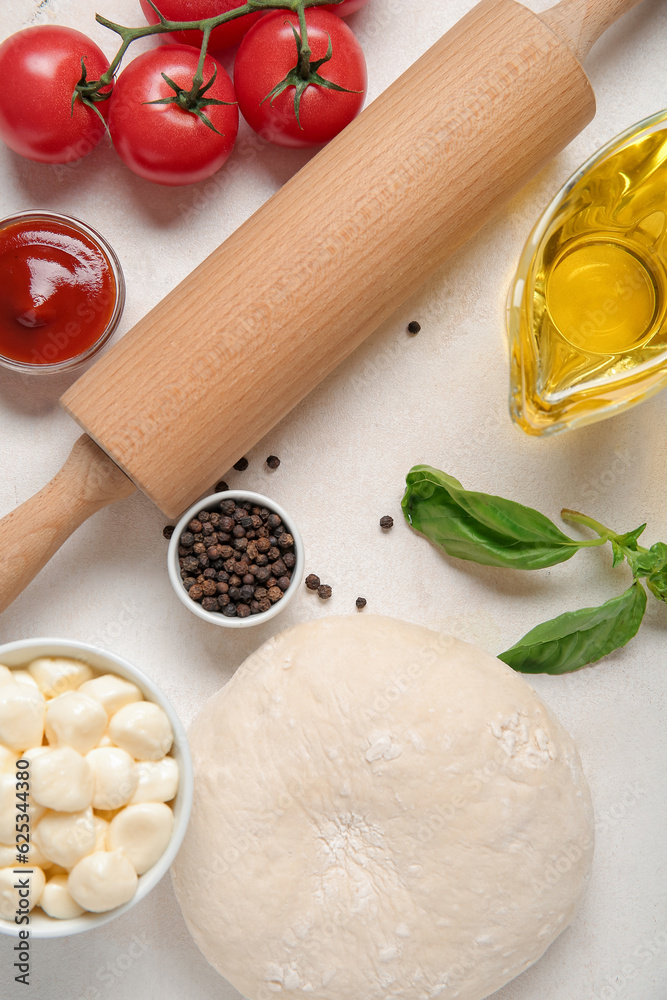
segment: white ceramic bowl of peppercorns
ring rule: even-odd
[[[187,608],[205,620],[224,627],[241,628],[263,623],[284,609],[298,588],[304,565],[304,550],[300,534],[294,522],[280,506],[261,494],[237,490],[213,494],[192,506],[176,525],[169,545],[168,564],[170,579],[177,595]]]

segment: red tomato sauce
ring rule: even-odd
[[[11,223],[0,229],[0,354],[14,361],[36,365],[52,365],[75,358],[86,352],[104,333],[114,312],[117,290],[110,262],[98,244],[87,234],[64,222],[43,218],[29,218]]]

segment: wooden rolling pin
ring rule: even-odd
[[[62,404],[85,431],[63,469],[47,487],[0,522],[0,611],[15,598],[74,529],[90,514],[140,487],[170,519],[177,516],[297,404],[399,306],[438,267],[494,214],[542,165],[562,149],[595,115],[595,98],[581,63],[599,34],[640,0],[565,0],[539,16],[513,0],[483,0],[458,23],[91,368],[63,395]]]

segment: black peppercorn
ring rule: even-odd
[[[264,554],[259,554],[256,559],[255,562],[257,566],[262,567],[267,566],[269,561],[268,556]]]
[[[187,531],[182,533],[179,541],[182,546],[190,548],[194,543],[194,537],[191,531]]]
[[[213,534],[215,530],[213,525],[209,522],[203,525],[202,532],[205,536],[209,536]]]
[[[414,335],[420,332],[422,326],[416,321],[411,321],[408,325],[407,329],[409,333]]]
[[[219,527],[220,531],[227,532],[227,533],[231,532],[233,528],[235,523],[231,517],[227,515],[223,515],[220,520]]]
[[[210,518],[210,512],[205,509],[198,513],[197,517],[199,521],[203,524],[207,523]]]
[[[273,529],[279,526],[282,522],[281,517],[274,513],[271,513],[267,519],[266,523],[269,528]]]
[[[204,570],[203,575],[205,579],[212,580],[216,579],[217,574],[215,568],[208,568]]]
[[[240,552],[244,552],[247,548],[248,542],[247,538],[243,537],[234,539],[234,549]]]
[[[271,606],[271,602],[268,596],[263,598],[259,602],[260,612],[265,612],[269,610]]]
[[[233,512],[236,506],[235,502],[232,500],[224,500],[220,502],[220,509],[223,514],[229,517]]]
[[[205,543],[201,542],[196,542],[193,547],[193,551],[194,555],[198,556],[202,554],[207,551],[207,547]]]
[[[280,557],[280,553],[279,549],[275,546],[271,546],[266,553],[268,560],[272,563],[277,561]]]
[[[277,580],[277,586],[283,591],[287,590],[291,582],[289,577],[283,576]]]
[[[219,582],[227,583],[229,579],[229,574],[221,569],[217,574],[217,578]]]
[[[317,590],[320,585],[320,578],[314,574],[311,574],[306,577],[305,584],[307,588],[314,591]]]
[[[327,585],[322,585],[318,587],[317,593],[319,597],[323,600],[329,599],[332,595],[332,588]]]
[[[286,532],[279,536],[278,541],[278,546],[282,549],[286,549],[292,547],[294,544],[294,540],[292,535]]]
[[[386,515],[386,516],[381,517],[380,522],[380,527],[384,529],[389,529],[393,527],[394,521],[391,516]]]
[[[195,584],[189,589],[189,595],[193,600],[198,601],[202,600],[203,595],[203,591],[202,586]]]
[[[250,607],[246,604],[242,603],[237,606],[237,617],[241,618],[245,618],[251,615],[251,611]]]
[[[219,582],[216,586],[217,593],[220,595],[227,594],[229,589],[227,582]]]
[[[183,579],[183,585],[185,589],[189,591],[191,587],[196,584],[196,578],[188,576]]]
[[[189,531],[193,533],[200,533],[202,529],[202,525],[201,521],[195,518],[189,522],[188,527]]]
[[[273,604],[282,599],[284,593],[276,585],[268,590],[268,597],[269,601]]]
[[[247,470],[249,463],[247,458],[243,457],[233,465],[234,469],[241,472]]]
[[[249,602],[253,598],[254,594],[254,586],[245,585],[240,588],[240,592],[241,600],[245,603]]]
[[[163,529],[163,535],[165,539],[171,539],[175,529],[175,526],[171,525],[166,525]]]
[[[242,581],[244,585],[254,587],[255,581],[253,574],[248,573],[243,576]]]
[[[229,490],[229,485],[224,481],[222,480],[215,484],[214,491],[215,493],[228,492]]]
[[[252,615],[257,615],[255,614],[261,613],[261,608],[259,603],[256,599],[250,602],[250,611]]]
[[[296,561],[296,557],[295,553],[291,552],[286,552],[282,557],[284,563],[287,568],[290,569],[294,568]]]
[[[219,609],[219,603],[217,597],[207,596],[202,599],[202,608],[209,612],[217,612]]]
[[[221,594],[218,598],[218,602],[221,609],[230,603],[229,595],[227,593]]]
[[[228,591],[231,601],[238,602],[241,600],[241,593],[240,589],[236,586],[230,586]]]
[[[270,455],[266,460],[267,466],[272,470],[277,469],[280,465],[280,459],[274,455]]]
[[[240,538],[245,537],[245,528],[241,524],[237,524],[233,529],[232,534],[235,538]]]
[[[367,602],[367,600],[366,599],[362,597],[358,597],[355,602],[358,609],[362,609],[366,606]]]
[[[193,556],[189,556],[184,558],[183,563],[183,568],[189,571],[193,574],[197,571],[199,566],[198,559]]]
[[[222,612],[226,617],[235,617],[237,612],[236,605],[230,602],[230,603],[224,606]]]
[[[203,568],[208,568],[210,563],[208,555],[205,553],[201,553],[198,557],[199,566]]]

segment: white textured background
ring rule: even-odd
[[[416,462],[428,462],[457,476],[466,486],[511,496],[556,518],[562,505],[581,509],[622,530],[648,520],[647,541],[667,540],[666,395],[612,420],[549,440],[530,439],[509,422],[504,303],[514,266],[533,222],[567,176],[603,142],[667,103],[667,4],[645,0],[596,46],[586,65],[598,96],[598,116],[582,135],[401,310],[249,454],[250,469],[226,477],[230,485],[265,491],[292,512],[303,532],[309,569],[334,587],[327,606],[304,589],[278,621],[281,627],[326,614],[352,614],[358,594],[368,599],[368,610],[438,627],[498,653],[542,619],[613,596],[628,584],[625,571],[609,572],[609,552],[584,552],[565,565],[528,575],[446,560],[401,522],[400,501],[405,474]],[[599,819],[594,877],[580,915],[537,965],[497,994],[497,1000],[661,1000],[667,996],[665,801],[665,648],[667,609],[650,598],[644,625],[633,644],[593,667],[567,677],[535,677],[534,685],[578,741]],[[80,529],[22,597],[0,618],[0,640],[51,634],[96,642],[132,660],[160,683],[186,724],[253,649],[279,627],[277,622],[236,634],[201,622],[176,599],[167,580],[162,514],[141,494],[100,513]],[[78,216],[105,234],[120,255],[128,283],[127,305],[119,337],[306,161],[307,154],[267,147],[243,126],[238,147],[223,172],[195,189],[161,189],[131,175],[105,144],[77,166],[61,169],[31,163],[0,148],[0,216],[39,206]],[[239,995],[210,968],[191,942],[167,878],[142,905],[105,928],[68,940],[34,943],[30,989],[12,983],[10,939],[0,938],[0,996],[63,1000],[234,1000]],[[42,487],[63,462],[79,430],[56,403],[71,378],[19,376],[0,369],[1,514]],[[371,100],[474,4],[470,0],[372,0],[350,20],[367,53]],[[92,20],[95,9],[124,24],[141,23],[138,0],[0,0],[2,37],[30,24],[54,21],[87,31],[111,57],[115,40]],[[397,520],[392,532],[383,536],[377,522],[387,512]],[[263,463],[270,452],[281,456],[281,468],[270,474]],[[423,332],[411,338],[404,331],[409,320],[419,319]]]

